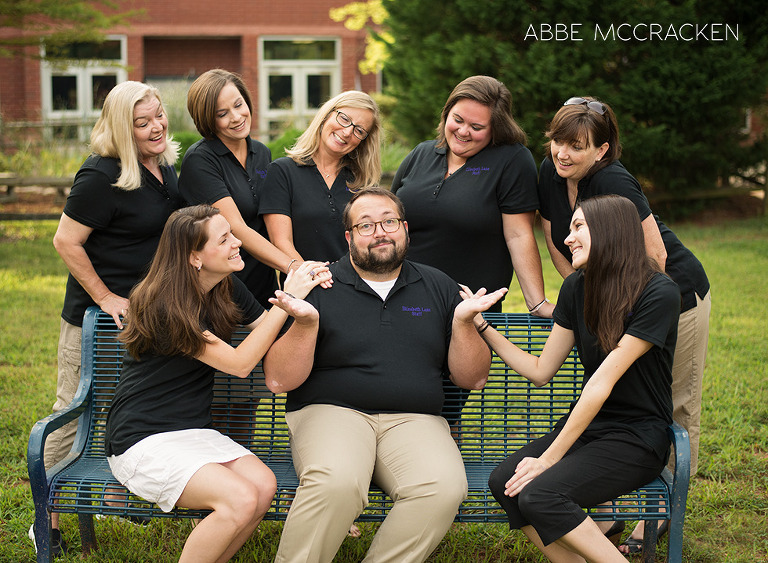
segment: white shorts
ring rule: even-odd
[[[156,434],[145,438],[132,446],[123,454],[109,457],[108,461],[113,474],[118,481],[134,494],[156,504],[165,512],[173,510],[187,483],[200,468],[209,463],[225,463],[253,453],[228,437],[213,429],[190,429]]]

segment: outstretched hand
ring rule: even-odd
[[[514,475],[506,482],[504,494],[509,497],[513,497],[520,493],[524,487],[536,477],[550,467],[540,460],[540,458],[528,457],[524,457],[517,466]]]
[[[501,288],[491,293],[487,293],[485,288],[480,288],[475,294],[466,286],[459,284],[461,289],[460,294],[463,300],[456,308],[454,314],[454,318],[459,321],[470,322],[478,314],[485,311],[501,299],[507,292],[508,288]]]
[[[311,261],[305,261],[297,269],[289,271],[283,285],[283,290],[288,293],[299,299],[303,299],[316,286],[328,282],[331,278],[327,263]]]
[[[275,297],[269,298],[269,302],[275,306],[279,307],[284,310],[287,314],[293,317],[298,323],[307,323],[316,322],[319,318],[319,312],[308,302],[298,298],[289,293],[278,290],[275,293]]]

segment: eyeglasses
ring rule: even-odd
[[[352,226],[349,230],[356,229],[361,236],[370,236],[374,234],[377,225],[381,225],[382,229],[387,233],[393,233],[399,230],[402,220],[398,218],[389,218],[381,221],[360,223]]]
[[[352,126],[353,128],[353,134],[361,141],[367,138],[368,132],[362,127],[358,125],[354,124],[350,117],[344,113],[336,109],[336,120],[338,124],[345,128]]]
[[[574,97],[569,99],[563,104],[564,106],[573,105],[584,105],[588,106],[586,107],[595,111],[601,115],[604,115],[606,111],[606,106],[599,102],[592,100],[588,100],[584,98],[580,97]]]

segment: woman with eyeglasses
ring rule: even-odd
[[[621,150],[618,123],[610,105],[590,97],[575,97],[567,100],[554,116],[547,132],[546,157],[541,165],[538,185],[542,226],[553,263],[564,279],[575,271],[571,264],[572,254],[565,242],[573,212],[580,201],[600,194],[614,194],[624,196],[634,203],[641,220],[647,252],[680,288],[682,299],[678,329],[678,337],[672,376],[673,419],[688,430],[691,447],[691,475],[697,470],[703,372],[707,347],[711,301],[709,281],[702,265],[669,228],[654,215],[639,183],[620,162]],[[643,525],[641,521],[620,549],[624,553],[636,553],[642,549]]]
[[[319,110],[308,127],[291,149],[286,150],[287,155],[272,162],[267,173],[260,210],[267,228],[270,240],[293,260],[300,262],[304,260],[335,261],[348,251],[342,217],[343,211],[353,192],[377,184],[381,175],[380,146],[380,122],[378,105],[368,94],[358,91],[346,91],[328,100]]]
[[[235,235],[243,242],[242,257],[246,267],[235,275],[241,279],[263,307],[269,307],[269,300],[277,286],[276,270],[286,273],[301,264],[274,246],[267,238],[267,232],[260,215],[262,191],[271,153],[266,146],[250,137],[252,107],[251,96],[242,78],[237,74],[221,69],[212,69],[201,74],[190,87],[187,98],[187,107],[196,127],[203,138],[189,148],[184,157],[180,172],[179,185],[181,193],[189,204],[209,204],[218,208],[230,224]]]
[[[524,145],[527,136],[512,116],[510,92],[503,83],[490,76],[472,76],[459,83],[450,94],[442,110],[437,139],[420,143],[402,162],[393,179],[392,189],[405,204],[410,236],[409,259],[438,268],[460,283],[475,289],[509,287],[515,272],[529,313],[543,317],[551,317],[554,306],[546,299],[540,257],[533,230],[538,201],[536,190],[536,164],[530,151]],[[449,393],[443,415],[455,429],[467,394],[446,380],[446,389]],[[500,312],[503,304],[499,300],[489,311]]]

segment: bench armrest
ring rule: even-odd
[[[683,530],[690,477],[690,444],[688,432],[677,422],[673,422],[668,428],[668,433],[674,447],[675,467],[670,484],[669,481],[670,472],[665,469],[663,475],[670,487],[670,513],[669,534],[668,555],[669,561],[682,561],[682,548]]]
[[[36,422],[31,429],[27,452],[27,464],[31,490],[36,509],[46,507],[51,477],[78,458],[84,449],[87,439],[86,433],[82,428],[88,421],[84,421],[81,415],[88,412],[92,397],[93,363],[91,356],[93,344],[92,327],[99,311],[99,307],[88,307],[83,322],[83,336],[81,344],[81,368],[78,388],[72,401],[67,407]],[[44,458],[45,442],[49,435],[66,424],[80,418],[78,430],[71,452],[46,473]],[[91,327],[87,332],[86,326]]]

